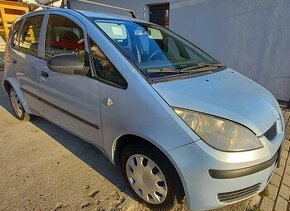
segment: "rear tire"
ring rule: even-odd
[[[131,145],[123,150],[122,155],[121,164],[121,168],[124,179],[131,192],[139,202],[150,208],[154,210],[169,210],[175,205],[176,201],[176,196],[174,192],[174,179],[172,175],[174,175],[173,170],[169,168],[171,166],[167,159],[163,155],[159,153],[155,150],[147,146],[139,145]]]
[[[31,118],[31,116],[25,111],[21,102],[17,94],[13,88],[11,87],[9,90],[9,97],[12,109],[14,113],[14,116],[18,119],[22,121],[29,121]]]

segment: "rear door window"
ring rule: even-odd
[[[40,36],[40,32],[43,19],[43,15],[39,15],[35,16],[26,18],[20,34],[20,40],[19,44],[20,50],[26,53],[36,56],[38,55],[38,45]]]

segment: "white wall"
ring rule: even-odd
[[[170,28],[192,41],[205,50],[229,66],[254,80],[262,85],[272,92],[276,98],[283,100],[288,101],[290,97],[290,0],[225,0],[172,0],[170,7]]]
[[[288,101],[290,97],[290,0],[168,0],[97,0],[97,2],[101,2],[129,8],[136,10],[137,17],[144,20],[148,20],[148,4],[170,2],[170,29],[182,35],[230,67],[249,77],[262,85],[272,92],[277,99]],[[78,2],[78,0],[70,0],[73,8],[101,11],[110,11],[99,7]]]
[[[117,6],[135,10],[137,18],[140,19],[148,21],[149,19],[149,7],[146,5],[150,5],[152,4],[168,2],[170,0],[89,0],[92,1]],[[111,12],[115,14],[130,16],[130,14],[126,12],[109,9],[100,6],[96,6],[92,4],[83,3],[83,2],[76,0],[69,0],[71,4],[71,8],[76,8],[80,10],[87,10],[105,12]]]

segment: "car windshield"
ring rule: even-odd
[[[120,49],[142,72],[147,78],[174,77],[179,75],[200,73],[200,72],[217,70],[222,66],[219,62],[200,49],[184,39],[164,28],[151,24],[137,22],[116,20],[105,20],[93,20],[94,22]]]

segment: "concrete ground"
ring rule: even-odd
[[[279,211],[290,211],[290,155],[289,157],[290,151],[289,152],[290,142],[290,111],[285,111],[284,109],[283,113],[286,124],[286,139],[283,146],[281,163],[281,167],[276,169],[268,187],[269,196],[262,198],[259,202],[258,206],[261,210],[268,211],[274,210]]]
[[[7,97],[1,86],[0,91],[0,185],[0,210],[97,210],[147,210],[143,206],[135,201],[131,196],[123,181],[119,167],[113,166],[103,154],[98,149],[47,121],[41,118],[36,118],[30,122],[23,122],[19,121],[13,117]],[[290,180],[289,136],[290,126],[289,120],[290,116],[290,112],[285,112],[285,118],[288,123],[287,139],[284,145],[284,149],[282,157],[282,166],[276,170],[268,188],[269,196],[264,192],[264,197],[256,196],[239,203],[219,209],[219,211],[261,209],[265,211],[270,210],[284,211],[289,210]],[[174,210],[186,210],[185,204],[174,207]],[[0,81],[2,80],[3,72],[0,68]]]

